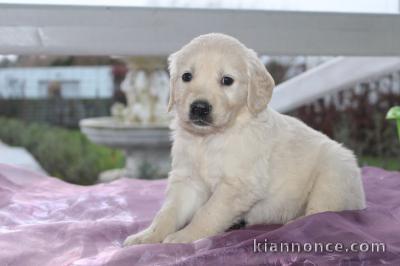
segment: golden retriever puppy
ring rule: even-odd
[[[239,220],[244,219],[247,225],[258,224],[283,224],[302,216],[327,211],[357,210],[365,207],[364,193],[359,168],[353,153],[323,134],[312,129],[297,119],[278,113],[268,107],[275,82],[253,50],[247,48],[235,38],[226,35],[214,33],[200,36],[169,57],[170,79],[170,92],[169,109],[174,111],[175,117],[171,125],[173,133],[172,164],[165,203],[148,228],[126,239],[124,245],[147,243],[184,243],[221,233]]]

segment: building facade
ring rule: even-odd
[[[113,85],[112,68],[109,66],[100,66],[80,67],[75,66],[71,67],[44,67],[22,68],[6,68],[0,69],[0,98],[7,99],[43,99],[55,96],[70,99],[82,99],[111,98],[113,94]]]

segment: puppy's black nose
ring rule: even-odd
[[[212,109],[212,107],[207,101],[201,100],[197,100],[199,101],[194,101],[190,106],[190,114],[191,118],[203,119],[207,117],[210,113]]]

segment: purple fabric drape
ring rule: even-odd
[[[124,248],[120,245],[127,236],[146,227],[162,204],[166,184],[166,180],[152,181],[122,179],[106,184],[100,184],[86,187],[69,184],[57,179],[40,175],[22,169],[0,164],[0,265],[42,266],[67,265],[214,265],[381,265],[400,265],[400,173],[369,167],[363,168],[363,178],[368,204],[367,209],[359,211],[347,211],[338,213],[326,212],[302,218],[284,226],[278,225],[260,225],[227,232],[188,244],[164,244],[138,245]],[[254,252],[255,242],[264,243],[338,243],[348,247],[353,243],[368,244],[382,242],[385,246],[385,252],[330,252],[326,251],[308,252]]]

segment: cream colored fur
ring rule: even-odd
[[[171,79],[171,93],[169,107],[176,114],[171,126],[173,131],[172,168],[170,173],[166,201],[148,228],[126,239],[125,245],[145,243],[174,243],[189,242],[220,233],[227,229],[236,221],[244,218],[249,225],[262,223],[267,224],[286,223],[301,216],[327,211],[337,211],[361,209],[365,207],[364,194],[359,170],[353,153],[339,144],[294,118],[278,113],[267,106],[271,98],[274,81],[254,52],[232,37],[221,34],[208,34],[197,37],[169,58]],[[213,123],[209,126],[195,126],[189,119],[189,107],[192,102],[200,99],[209,101],[213,107],[212,112]],[[234,79],[232,86],[222,86],[220,82],[222,75],[228,75]],[[188,70],[194,75],[191,82],[182,82],[181,75]]]

